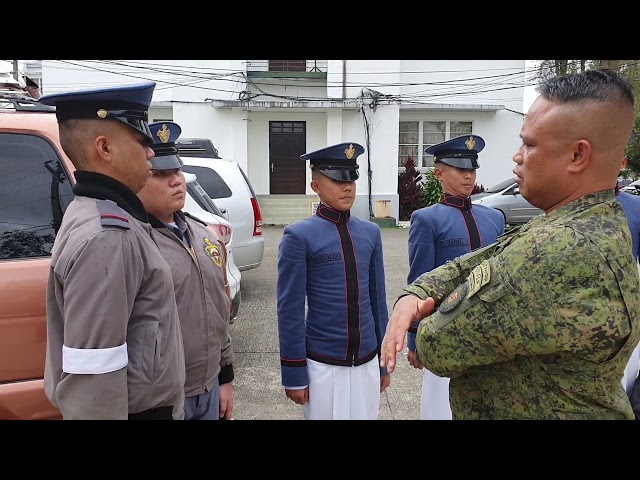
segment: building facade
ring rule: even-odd
[[[381,217],[398,218],[398,174],[408,156],[413,156],[422,171],[432,165],[432,159],[423,153],[426,147],[459,135],[476,134],[485,138],[486,147],[481,154],[477,182],[487,188],[512,176],[512,156],[519,146],[525,81],[525,60],[143,60],[81,61],[44,60],[26,62],[42,75],[30,74],[38,79],[43,95],[74,89],[153,80],[157,82],[150,113],[150,121],[173,120],[182,126],[182,137],[205,137],[211,139],[222,157],[237,160],[247,175],[259,199],[265,224],[286,224],[310,215],[318,199],[310,188],[310,172],[300,155],[332,144],[351,141],[365,146],[365,153],[358,158],[360,177],[357,183],[357,199],[351,212],[360,218]]]

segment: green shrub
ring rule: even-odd
[[[442,186],[438,179],[435,176],[435,171],[434,167],[430,167],[427,171],[425,175],[425,179],[423,187],[423,201],[425,206],[430,206],[436,204],[440,202],[442,198],[443,192]]]

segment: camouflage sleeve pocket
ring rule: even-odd
[[[480,290],[477,294],[478,298],[483,301],[490,303],[494,303],[505,295],[513,293],[514,291],[510,284],[508,282],[497,279],[493,281],[488,285]]]

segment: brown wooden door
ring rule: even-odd
[[[305,153],[306,145],[306,122],[270,121],[269,126],[270,130],[269,147],[270,169],[270,194],[304,194],[306,190],[306,162],[299,158]]]

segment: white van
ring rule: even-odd
[[[230,221],[234,232],[234,245],[233,249],[235,261],[240,271],[257,268],[262,262],[264,251],[264,238],[262,234],[262,216],[259,204],[252,187],[247,177],[237,161],[218,158],[193,157],[188,155],[178,145],[180,157],[183,163],[182,171],[195,174],[201,186],[220,209],[224,217]]]

